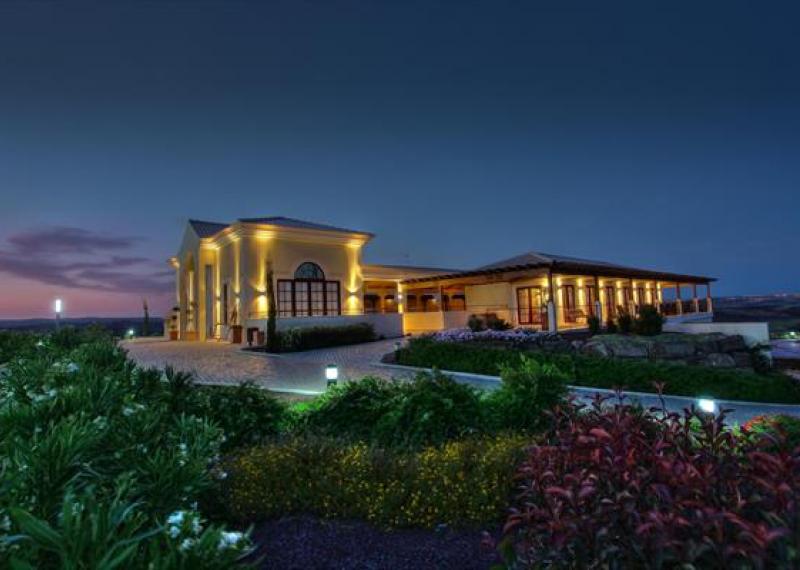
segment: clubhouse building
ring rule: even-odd
[[[670,321],[712,321],[711,278],[628,267],[610,263],[537,252],[531,252],[467,270],[362,263],[362,250],[374,236],[369,233],[282,217],[242,218],[230,224],[189,220],[178,253],[170,261],[176,272],[176,300],[172,337],[184,340],[232,340],[235,327],[244,329],[243,341],[265,331],[268,307],[267,296],[268,267],[272,270],[279,330],[302,326],[370,322],[380,336],[390,337],[466,326],[468,316],[494,314],[515,326],[554,331],[585,328],[591,315],[605,321],[625,312],[635,315],[642,305],[654,305]]]

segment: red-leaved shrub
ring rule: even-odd
[[[511,567],[596,568],[785,568],[797,566],[800,537],[797,502],[800,491],[800,449],[792,450],[777,436],[754,437],[745,430],[744,437],[724,427],[724,413],[714,418],[690,408],[682,414],[636,408],[617,400],[614,404],[599,398],[588,408],[571,404],[555,411],[556,426],[547,444],[532,447],[518,473],[520,492],[505,526],[502,550]]]

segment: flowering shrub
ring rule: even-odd
[[[800,446],[800,418],[783,414],[778,414],[774,415],[762,415],[752,418],[741,427],[744,434],[766,435],[778,438],[779,441],[785,441],[790,448]]]
[[[763,438],[738,438],[733,431],[724,429],[724,415],[713,418],[688,409],[684,414],[653,413],[623,405],[604,406],[599,398],[588,411],[569,405],[556,414],[557,426],[546,445],[532,446],[517,475],[520,491],[504,529],[503,551],[512,567],[607,568],[735,568],[794,567],[798,562],[798,494],[800,490],[800,450],[791,451],[782,441],[775,452],[765,451]]]
[[[14,356],[0,377],[0,567],[27,568],[228,568],[241,556],[247,540],[219,548],[225,529],[202,524],[199,518],[183,550],[163,525],[170,512],[189,509],[214,483],[209,468],[217,461],[224,433],[207,417],[190,413],[188,408],[176,411],[176,402],[191,403],[191,383],[174,373],[171,380],[158,371],[136,369],[126,358],[125,353],[95,330],[78,332],[67,330],[43,338]]]
[[[480,341],[500,341],[514,343],[530,343],[542,339],[555,337],[554,333],[536,331],[529,329],[522,328],[502,330],[487,329],[483,330],[473,330],[470,328],[457,328],[455,329],[448,329],[431,334],[429,337],[436,341],[458,343]]]
[[[347,445],[331,438],[293,438],[286,441],[247,450],[225,462],[224,467],[228,474],[223,483],[222,502],[228,507],[230,516],[243,521],[282,516],[293,513],[311,513],[326,517],[358,518],[378,524],[398,527],[417,526],[432,528],[440,524],[465,526],[497,522],[505,513],[513,486],[513,473],[529,440],[518,435],[456,441],[414,452],[390,452],[359,443]]]

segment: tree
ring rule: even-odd
[[[274,283],[274,275],[271,261],[267,261],[266,290],[268,315],[267,322],[267,339],[266,337],[267,350],[271,352],[277,352],[279,348],[279,340],[277,334],[277,313]]]
[[[147,300],[143,297],[143,308],[144,314],[142,326],[142,336],[145,337],[149,336],[149,312]]]

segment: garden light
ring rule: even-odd
[[[339,377],[339,372],[337,364],[330,364],[326,366],[325,373],[325,377],[327,382],[327,386],[331,386],[336,385]]]
[[[132,339],[133,338],[135,334],[135,330],[133,329],[129,329],[127,332],[127,336]]]
[[[703,412],[711,414],[715,414],[717,407],[715,401],[711,399],[704,399],[702,398],[697,401],[698,406]]]
[[[56,298],[54,304],[54,310],[57,315],[58,315],[62,312],[63,304],[61,298]]]

